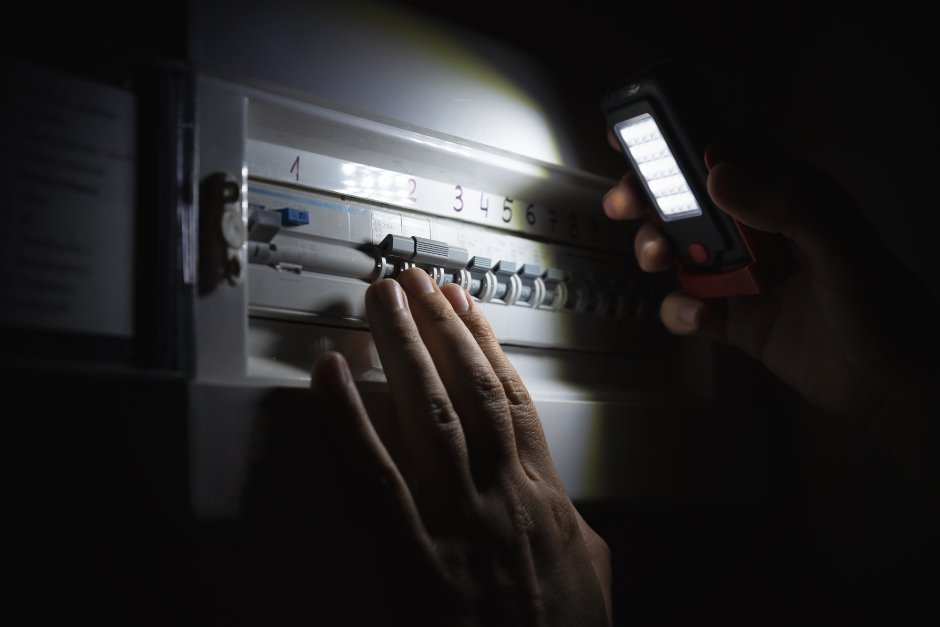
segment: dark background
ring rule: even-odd
[[[185,516],[185,385],[171,377],[161,382],[96,377],[88,372],[9,369],[3,370],[9,515],[16,529],[8,538],[7,564],[19,585],[10,590],[25,623],[49,616],[93,616],[98,623],[129,624],[179,622],[226,623],[335,622],[368,624],[376,611],[377,582],[367,533],[359,503],[338,484],[316,486],[317,510],[304,513],[305,529],[291,527],[290,493],[258,497],[259,515],[244,525],[196,525]],[[619,177],[622,158],[607,147],[597,102],[610,81],[649,61],[679,52],[689,55],[707,83],[726,125],[822,167],[846,187],[898,256],[940,294],[935,260],[937,124],[932,86],[938,66],[928,18],[911,6],[824,7],[819,3],[788,3],[768,9],[746,4],[696,2],[519,4],[481,0],[470,5],[418,1],[408,5],[522,49],[545,66],[563,97],[588,170]],[[820,414],[735,350],[722,348],[716,356],[719,394],[711,419],[733,425],[746,421],[760,425],[763,490],[747,496],[583,503],[579,509],[613,549],[616,624],[675,624],[713,620],[731,624],[928,623],[937,616],[936,531],[885,449],[865,431]],[[15,5],[4,24],[3,53],[120,85],[134,61],[148,55],[184,60],[186,51],[181,2],[112,5]],[[258,474],[273,486],[286,471],[276,465]],[[160,399],[143,407],[139,398]]]

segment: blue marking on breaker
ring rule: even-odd
[[[290,208],[284,208],[277,210],[282,215],[282,224],[286,226],[292,226],[305,225],[310,223],[310,217],[309,212]]]
[[[257,188],[249,187],[248,189],[250,193],[256,193],[310,205],[361,215],[365,213],[364,210],[346,206],[334,204],[312,199]]]

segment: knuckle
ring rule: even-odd
[[[455,418],[451,401],[446,395],[442,394],[431,393],[425,398],[424,407],[424,411],[427,417],[431,419],[436,424],[445,424],[455,422]]]
[[[469,368],[465,373],[465,384],[472,394],[486,403],[495,405],[502,404],[505,398],[502,386],[500,382],[493,371],[487,366],[481,365],[477,365]]]
[[[522,415],[527,417],[530,412],[534,414],[535,410],[533,403],[525,385],[519,380],[517,376],[512,376],[516,373],[505,373],[505,376],[499,376],[503,383],[503,387],[505,395],[514,412],[518,412]]]

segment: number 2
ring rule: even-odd
[[[416,202],[416,198],[413,197],[414,192],[415,194],[416,188],[416,181],[413,179],[409,179],[408,182],[412,184],[412,188],[407,197],[406,196],[406,200],[409,200],[413,202]]]

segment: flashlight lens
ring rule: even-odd
[[[615,127],[652,196],[663,220],[669,221],[701,215],[702,211],[654,119],[650,114],[645,113],[620,123]]]

